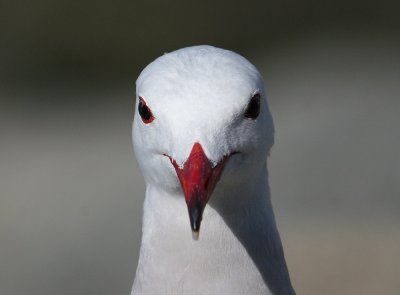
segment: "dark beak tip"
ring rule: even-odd
[[[203,206],[190,206],[189,204],[188,208],[190,220],[190,223],[192,231],[199,231],[202,219],[203,211],[205,209],[201,208]]]

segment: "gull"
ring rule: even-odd
[[[291,284],[271,203],[266,162],[274,140],[274,128],[266,97],[263,80],[257,69],[241,55],[228,50],[204,45],[184,48],[163,55],[148,65],[141,73],[136,82],[136,111],[134,116],[132,137],[135,155],[146,183],[146,193],[143,209],[142,239],[138,264],[131,294],[262,294],[289,295],[296,294]]]

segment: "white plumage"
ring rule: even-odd
[[[146,195],[144,205],[143,232],[139,261],[131,294],[295,294],[291,285],[271,205],[266,164],[267,156],[273,143],[273,123],[268,107],[262,79],[256,68],[243,57],[233,52],[209,46],[196,46],[178,50],[161,56],[145,68],[136,82],[136,108],[141,110],[140,114],[136,112],[133,125],[133,139],[135,154],[146,182]],[[202,205],[205,205],[199,241],[192,240],[188,212],[194,223],[200,225]],[[259,95],[261,99],[259,115],[245,116],[248,109],[258,107],[250,104]],[[203,188],[198,188],[202,180],[196,179],[197,175],[209,177],[216,182],[215,188],[206,181]],[[192,224],[193,233],[198,234],[198,227]],[[222,166],[221,174],[214,172]]]

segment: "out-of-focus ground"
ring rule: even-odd
[[[390,38],[354,40],[348,36],[322,39],[317,47],[312,36],[300,42],[289,44],[266,59],[260,51],[250,56],[264,74],[276,127],[276,143],[271,154],[269,166],[274,205],[293,282],[298,294],[397,294],[400,289],[400,160],[399,153],[400,95],[399,48]],[[6,97],[10,103],[2,106],[0,120],[1,143],[0,150],[0,238],[0,294],[10,295],[31,294],[129,294],[138,256],[144,183],[133,157],[130,136],[134,102],[134,87],[130,85],[125,92],[113,91],[97,94],[81,94],[93,96],[89,103],[75,107],[70,103],[45,111],[37,104],[21,109],[18,97]],[[82,97],[52,92],[78,104]]]
[[[298,42],[290,44],[272,60],[260,61],[269,89],[270,99],[276,127],[276,143],[270,159],[271,184],[276,213],[293,282],[298,294],[397,294],[400,289],[400,192],[400,134],[398,130],[400,123],[400,48],[395,39],[381,35],[339,36],[330,31],[329,37],[319,38],[319,45],[315,46],[313,35]]]

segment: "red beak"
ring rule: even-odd
[[[225,156],[217,165],[213,167],[211,162],[206,156],[200,143],[195,143],[187,160],[181,169],[175,160],[168,156],[176,171],[178,177],[180,181],[185,198],[188,209],[193,238],[197,240],[199,234],[200,226],[204,209],[222,173],[224,167],[230,155]]]

